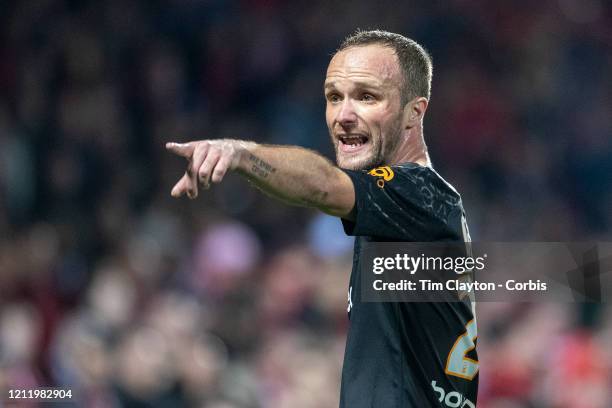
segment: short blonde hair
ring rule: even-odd
[[[366,31],[359,30],[347,37],[336,51],[337,53],[348,48],[373,44],[378,44],[392,48],[398,59],[400,67],[403,73],[404,80],[401,88],[402,100],[405,103],[414,98],[421,96],[430,99],[433,70],[432,58],[425,48],[413,40],[396,33],[380,30],[372,30]]]

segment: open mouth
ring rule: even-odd
[[[338,136],[339,149],[344,152],[355,152],[362,149],[366,145],[368,144],[369,140],[367,136],[359,134],[347,134]]]

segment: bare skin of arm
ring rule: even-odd
[[[185,174],[172,189],[172,196],[179,197],[185,194],[192,199],[198,196],[198,185],[206,189],[213,183],[220,183],[228,171],[234,171],[247,179],[267,194],[289,204],[316,208],[328,214],[349,219],[355,200],[354,188],[351,180],[346,174],[327,159],[315,152],[300,147],[263,145],[245,141],[224,139],[196,141],[183,144],[171,143],[166,144],[167,149],[187,159],[189,163]]]

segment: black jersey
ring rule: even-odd
[[[354,183],[355,195],[354,222],[342,220],[347,234],[356,236],[354,257],[349,289],[348,306],[350,322],[343,367],[340,406],[348,408],[382,408],[475,407],[477,394],[478,366],[475,345],[477,332],[473,304],[469,299],[459,302],[402,303],[398,302],[362,302],[360,298],[361,288],[360,246],[366,241],[401,241],[420,242],[469,240],[461,198],[454,188],[440,177],[433,169],[409,163],[396,166],[382,167],[369,171],[346,171]]]

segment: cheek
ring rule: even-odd
[[[335,113],[333,112],[333,108],[332,108],[328,105],[326,108],[326,122],[329,129],[332,129],[333,121],[334,121]]]
[[[386,113],[377,117],[375,122],[371,122],[372,124],[372,132],[376,143],[380,144],[385,145],[392,143],[391,139],[396,137],[401,128],[401,124],[398,120],[398,116]]]
[[[389,124],[392,119],[388,112],[380,110],[369,112],[369,115],[366,116],[365,121],[370,129],[376,136],[380,137],[385,135],[389,128]]]

